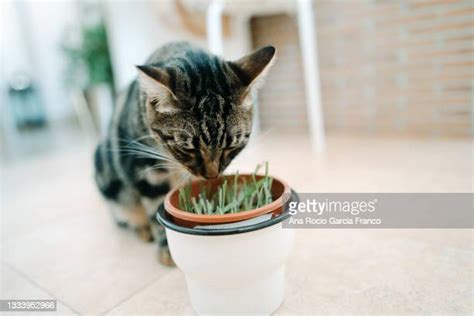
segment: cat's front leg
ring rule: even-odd
[[[158,259],[160,263],[166,266],[176,266],[172,258],[169,250],[165,231],[164,227],[159,224],[156,218],[156,214],[159,206],[163,201],[164,197],[160,197],[155,199],[142,198],[142,204],[145,208],[149,217],[149,221],[153,237],[158,247]]]
[[[127,214],[126,216],[125,210],[123,206],[117,203],[112,201],[108,201],[107,203],[112,217],[117,226],[121,228],[126,228],[129,226],[128,219]]]
[[[132,206],[124,206],[114,202],[108,202],[110,211],[116,225],[121,228],[132,228],[140,239],[146,242],[150,242],[154,240],[149,219],[149,218],[143,205],[139,204]]]
[[[164,227],[161,225],[156,221],[154,221],[152,225],[153,229],[156,233],[155,237],[158,245],[158,259],[160,263],[166,266],[171,266],[169,267],[175,266],[175,264],[170,252],[168,245],[166,234]]]
[[[151,231],[151,227],[148,215],[144,206],[139,204],[126,211],[128,214],[129,222],[132,227],[140,239],[146,242],[152,242],[154,239]]]

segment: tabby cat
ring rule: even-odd
[[[218,177],[234,158],[245,146],[250,136],[252,123],[252,90],[259,85],[274,60],[275,48],[270,46],[258,50],[236,61],[227,61],[185,42],[168,44],[156,50],[143,66],[138,66],[138,76],[117,100],[107,136],[98,146],[95,153],[95,180],[103,196],[110,202],[113,217],[120,227],[131,226],[142,240],[158,240],[160,261],[165,264],[172,265],[163,228],[159,226],[153,218],[166,193],[179,182],[176,178],[179,168],[191,175],[208,179]]]

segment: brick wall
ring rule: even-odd
[[[474,5],[472,1],[380,1],[336,2],[317,0],[315,4],[321,74],[323,106],[327,130],[331,132],[353,133],[467,137],[471,136],[474,66]],[[283,15],[252,18],[251,22],[254,47],[273,44],[279,48],[278,59],[260,96],[262,129],[274,128],[287,131],[301,131],[307,129],[302,70],[295,17]]]
[[[304,100],[304,83],[302,73],[302,60],[301,62],[298,40],[298,31],[295,20],[291,17],[284,15],[253,18],[251,21],[252,34],[254,47],[261,47],[267,45],[272,45],[278,48],[277,62],[273,66],[265,83],[264,87],[259,95],[260,115],[261,125],[262,129],[275,128],[296,131],[304,131],[307,129],[306,110]]]

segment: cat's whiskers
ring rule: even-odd
[[[121,151],[132,153],[131,152],[146,154],[150,155],[158,159],[166,160],[167,161],[176,162],[176,160],[172,158],[155,151],[148,150],[143,148],[136,148],[130,147],[132,148],[126,148]]]
[[[179,172],[181,172],[184,170],[180,169],[177,168],[173,170],[167,170],[167,173],[161,178],[163,179],[167,179]],[[141,171],[140,172],[140,176],[144,176],[147,172],[158,169],[150,167],[145,169]]]
[[[175,163],[179,163],[175,159],[166,154],[162,152],[157,151],[154,147],[144,144],[135,140],[129,140],[126,145],[118,150],[123,153],[134,154],[148,158],[163,160]]]
[[[143,158],[147,158],[159,160],[163,160],[172,163],[179,163],[176,161],[168,158],[157,154],[152,152],[148,152],[140,150],[134,149],[121,149],[117,151],[121,153],[123,153],[125,157],[126,156],[135,156]]]
[[[165,169],[167,170],[165,171],[174,170],[179,171],[183,171],[185,170],[182,166],[176,165],[158,164],[156,164],[141,170],[141,173],[144,173],[152,170]]]
[[[182,175],[178,183],[178,187],[180,187],[185,183],[191,178],[191,174],[187,171],[185,171]]]
[[[138,141],[146,139],[154,139],[154,136],[152,135],[144,135],[146,136],[142,136],[132,140],[130,141]]]
[[[161,155],[169,158],[172,159],[170,156],[165,154],[165,152],[158,152],[156,149],[159,148],[163,151],[164,151],[165,147],[162,144],[158,143],[154,144],[154,146],[151,146],[144,143],[140,142],[140,140],[149,139],[154,139],[154,136],[150,135],[144,135],[146,136],[139,137],[135,139],[119,139],[119,142],[125,143],[125,147],[128,148],[141,148]]]

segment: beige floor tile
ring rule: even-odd
[[[190,303],[186,290],[186,286],[184,276],[177,268],[173,272],[168,274],[155,282],[109,312],[107,315],[123,315],[138,314],[161,315],[195,315]]]
[[[30,233],[43,226],[59,222],[72,216],[96,212],[104,212],[99,194],[93,185],[91,149],[81,148],[47,155],[43,155],[33,159],[22,160],[16,163],[11,163],[2,170],[2,177],[5,184],[0,188],[3,199],[1,205],[4,210],[2,214],[2,243]]]
[[[306,313],[318,314],[383,313],[420,313],[424,314],[443,313],[462,315],[470,314],[473,309],[472,297],[473,293],[472,275],[473,269],[472,230],[458,230],[456,234],[452,234],[454,230],[447,234],[442,230],[417,230],[413,237],[413,230],[301,230],[297,231],[295,248],[288,262],[286,299],[277,314]],[[471,247],[465,248],[466,241],[471,241]]]
[[[119,229],[113,224],[106,208],[93,183],[91,151],[82,149],[46,156],[13,164],[6,169],[4,174],[8,184],[4,188],[5,198],[3,204],[5,210],[2,215],[2,259],[82,313],[92,313],[105,311],[131,295],[138,290],[167,273],[167,269],[158,264],[155,245],[140,242],[133,233]]]
[[[80,312],[102,312],[107,310],[145,286],[167,273],[168,269],[158,265],[155,246],[138,241],[135,235],[129,232],[121,231],[112,224],[107,216],[101,219],[97,216],[77,216],[59,223],[44,227],[16,240],[5,244],[3,252],[5,262],[17,269]]]
[[[473,146],[468,140],[424,140],[402,139],[369,139],[332,137],[328,139],[327,151],[316,154],[311,152],[309,142],[306,138],[290,135],[277,138],[266,135],[256,139],[229,167],[234,170],[252,171],[258,162],[269,161],[272,174],[281,177],[300,192],[473,192]]]
[[[1,268],[1,293],[0,295],[1,299],[58,299],[40,288],[30,280],[21,274],[2,263]],[[60,315],[74,315],[78,313],[59,301],[57,303],[57,312],[41,312],[40,314],[45,316]],[[3,312],[2,315],[23,316],[21,315],[30,316],[34,314],[31,312]]]
[[[107,310],[139,289],[168,272],[157,263],[155,245],[142,243],[129,231],[122,231],[113,224],[106,208],[93,183],[90,151],[76,150],[13,165],[5,173],[9,185],[5,187],[6,197],[4,203],[6,211],[3,216],[2,229],[3,259],[18,269],[81,312],[99,312]]]
[[[472,311],[472,248],[466,242],[472,242],[472,230],[450,230],[446,232],[442,230],[364,230],[298,230],[294,249],[289,259],[287,267],[286,299],[276,313],[280,315],[303,314],[312,314],[317,315],[358,313],[365,314],[395,313],[399,314],[416,313],[428,314],[439,313],[466,315]],[[174,271],[155,282],[112,310],[110,315],[143,314],[171,314],[180,315],[193,313],[189,303],[183,274],[179,271]]]
[[[113,224],[92,180],[92,154],[88,148],[54,152],[30,159],[10,162],[3,170],[2,179],[2,259],[15,270],[1,283],[6,290],[23,293],[26,279],[80,313],[110,312],[114,314],[143,313],[192,314],[182,273],[159,266],[156,261],[155,246],[138,241],[131,232],[118,229]],[[289,261],[286,300],[279,310],[279,314],[310,313],[330,313],[433,312],[469,314],[472,309],[472,231],[398,230],[299,230],[294,251]],[[252,171],[256,163],[269,159],[271,173],[284,179],[294,188],[302,192],[472,192],[472,146],[468,141],[448,140],[363,139],[330,137],[326,153],[312,154],[306,138],[289,136],[276,138],[265,136],[253,143],[230,167],[235,170]],[[17,270],[23,278],[14,277]]]

